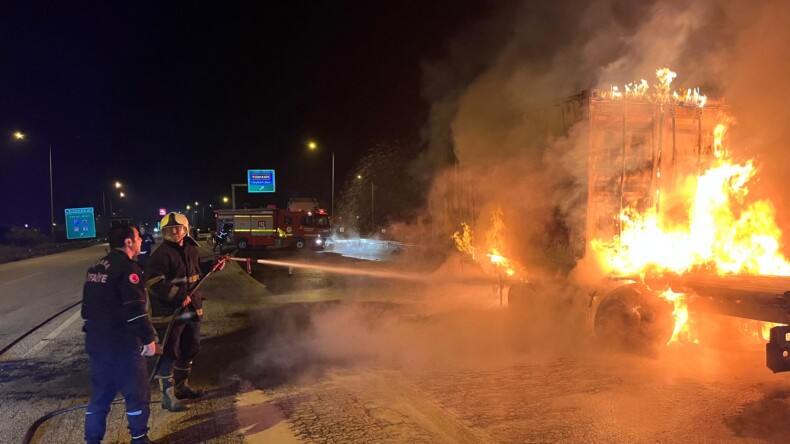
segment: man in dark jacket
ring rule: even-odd
[[[140,253],[138,256],[137,260],[141,267],[144,268],[146,267],[152,251],[155,240],[151,233],[148,233],[145,227],[141,225],[140,230],[140,236],[142,239],[142,245]]]
[[[151,443],[147,436],[148,427],[150,395],[145,357],[154,355],[156,334],[146,310],[147,296],[141,268],[132,258],[140,252],[142,240],[136,227],[121,225],[111,228],[108,238],[111,251],[95,265],[88,270],[83,290],[83,301],[81,310],[84,326],[86,350],[90,358],[92,391],[85,419],[85,437],[88,444],[99,444],[105,435],[106,419],[117,391],[125,398],[128,424],[133,444]]]
[[[196,399],[202,397],[202,392],[189,386],[188,380],[192,367],[192,363],[200,349],[200,321],[203,314],[202,299],[199,291],[189,293],[213,267],[216,262],[212,260],[201,262],[196,242],[189,236],[189,225],[187,217],[179,213],[170,213],[162,219],[160,226],[164,241],[152,254],[146,270],[147,284],[150,291],[152,320],[163,337],[169,321],[173,320],[173,325],[165,346],[156,374],[163,394],[162,407],[172,412],[182,411],[186,409],[179,399]],[[219,269],[224,267],[223,261]]]

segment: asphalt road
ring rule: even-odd
[[[106,244],[93,246],[52,255],[39,257],[0,265],[0,349],[4,349],[10,343],[30,329],[66,307],[80,301],[85,272],[95,262],[106,254]]]
[[[333,253],[258,251],[256,257],[308,265],[298,268],[254,266],[253,275],[263,286],[250,281],[240,270],[225,270],[206,285],[207,307],[204,348],[195,364],[194,383],[209,390],[209,398],[190,404],[190,412],[174,415],[154,409],[152,437],[166,443],[258,443],[269,442],[352,443],[559,443],[784,443],[790,433],[790,381],[787,374],[772,374],[764,365],[763,342],[742,334],[736,322],[713,317],[696,320],[708,332],[701,344],[658,345],[637,355],[600,348],[585,329],[572,321],[578,306],[524,317],[499,304],[499,290],[491,285],[469,285],[470,269],[451,262],[437,268],[405,253],[396,262],[362,260]],[[85,399],[87,379],[77,322],[33,358],[0,362],[0,410],[9,420],[0,425],[0,437],[14,436],[55,402],[68,406]],[[74,412],[49,423],[43,440],[61,433],[79,437],[82,415]],[[122,413],[114,409],[109,442],[126,442]],[[366,271],[396,274],[399,279],[371,278]],[[322,266],[344,267],[349,274],[328,273]],[[409,274],[428,279],[400,279]]]

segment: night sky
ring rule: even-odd
[[[115,179],[121,182],[128,199],[113,204],[140,222],[157,222],[157,208],[182,209],[189,202],[218,205],[231,191],[230,184],[245,182],[247,168],[276,169],[278,192],[264,199],[283,207],[290,196],[318,197],[325,208],[330,206],[331,152],[335,153],[337,189],[353,171],[360,156],[371,144],[392,140],[419,144],[429,105],[420,97],[423,62],[442,58],[450,38],[486,12],[487,2],[418,2],[257,1],[245,2],[40,2],[16,1],[0,3],[0,187],[0,227],[27,224],[46,229],[50,218],[48,148],[52,148],[55,220],[62,224],[64,207],[93,207],[102,212],[102,191],[111,196]],[[311,153],[305,146],[309,140],[317,141],[320,150]],[[27,135],[23,143],[12,139],[14,130]]]

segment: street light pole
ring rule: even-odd
[[[50,144],[49,147],[49,161],[50,183],[50,193],[51,215],[51,221],[50,225],[51,231],[51,238],[54,243],[54,233],[55,229],[54,218],[54,203],[53,180],[52,155],[52,149]]]
[[[332,177],[331,186],[331,210],[330,217],[334,218],[334,207],[335,185],[335,160],[334,151],[332,151],[331,162],[332,171],[331,179]]]

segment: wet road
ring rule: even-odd
[[[764,365],[763,343],[740,335],[732,321],[709,316],[704,323],[717,331],[717,343],[660,345],[637,355],[601,350],[583,328],[561,319],[540,319],[541,329],[529,328],[523,318],[500,306],[496,287],[452,284],[460,269],[445,265],[434,283],[407,283],[332,275],[314,270],[260,269],[252,273],[290,307],[280,319],[260,319],[275,328],[258,337],[266,341],[253,360],[261,375],[286,374],[287,384],[262,384],[258,386],[282,411],[296,436],[307,442],[588,442],[592,443],[787,442],[790,426],[785,419],[790,412],[790,384],[787,374],[772,374]],[[326,255],[294,256],[290,253],[266,252],[267,257],[280,255],[283,260],[299,260],[396,271],[421,269],[415,262],[373,263]]]
[[[252,443],[274,442],[347,443],[371,442],[454,443],[723,443],[783,443],[790,432],[790,385],[787,374],[773,374],[764,367],[763,343],[741,335],[732,323],[713,318],[699,320],[709,330],[703,345],[661,345],[640,355],[602,351],[584,328],[572,322],[575,306],[533,317],[517,316],[499,301],[499,289],[472,275],[468,265],[427,263],[407,252],[390,261],[369,261],[329,253],[261,251],[256,256],[314,266],[305,268],[254,266],[253,275],[267,287],[263,289],[237,268],[223,271],[205,285],[208,311],[203,325],[203,349],[195,365],[194,383],[210,392],[206,399],[190,404],[190,412],[173,415],[154,407],[151,437],[171,443]],[[54,335],[61,324],[49,326],[25,343],[50,345],[27,358],[15,352],[0,361],[0,411],[8,420],[0,424],[0,442],[15,442],[34,419],[55,408],[83,403],[90,388],[78,321]],[[81,437],[83,412],[74,411],[47,422],[41,442],[78,442]],[[362,275],[329,273],[319,268],[326,265],[354,270],[420,276],[420,280],[370,278]],[[114,408],[107,442],[127,442],[123,410]],[[20,343],[20,352],[36,349]]]

